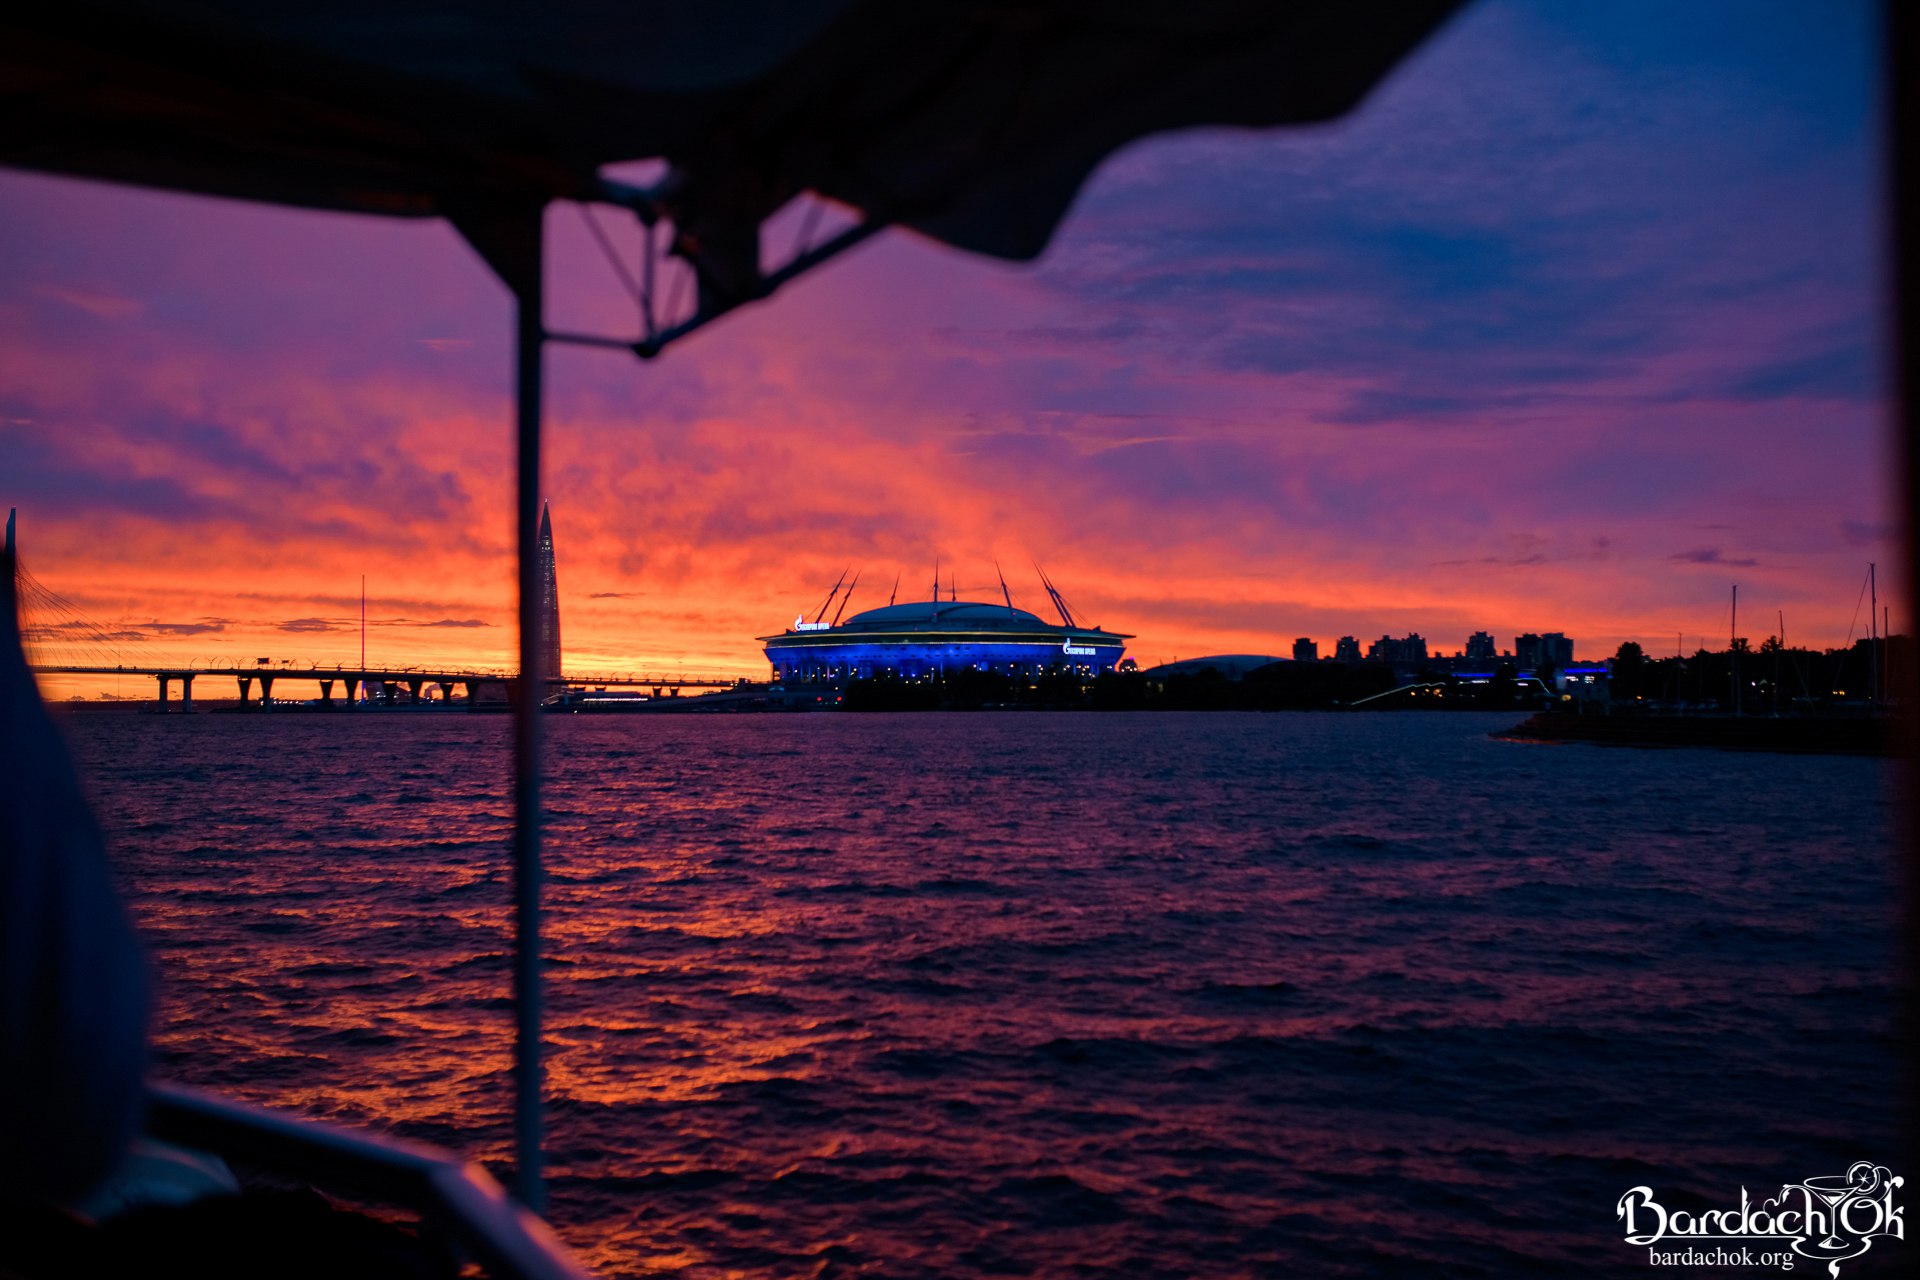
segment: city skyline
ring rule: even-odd
[[[1035,269],[973,261],[896,233],[647,366],[595,352],[550,357],[551,465],[571,652],[582,664],[759,670],[752,637],[794,615],[843,564],[1043,560],[1090,620],[1136,633],[1135,656],[1287,650],[1295,636],[1468,635],[1499,618],[1549,620],[1591,655],[1724,635],[1726,586],[1737,578],[1755,644],[1784,610],[1790,642],[1840,646],[1869,560],[1889,568],[1894,505],[1884,490],[1872,9],[1785,4],[1750,22],[1716,12],[1489,3],[1469,8],[1346,122],[1273,134],[1200,131],[1132,146],[1105,166]],[[358,580],[367,575],[372,645],[394,657],[509,663],[512,643],[505,298],[451,232],[7,174],[1,181],[0,425],[27,563],[50,588],[169,651],[336,661],[358,648]],[[576,213],[554,210],[554,324],[618,332],[631,323]]]

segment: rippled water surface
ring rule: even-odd
[[[1642,1182],[1699,1208],[1894,1152],[1891,814],[1884,764],[1855,759],[1529,746],[1491,740],[1482,715],[956,715],[571,718],[551,721],[549,1022],[554,1217],[604,1276],[1256,1276],[1619,1274],[1648,1262],[1620,1239],[1614,1202]],[[498,1162],[508,1152],[507,734],[502,717],[418,714],[157,717],[84,713],[65,720],[162,979],[161,1070],[256,1101],[393,1130]],[[1846,1265],[1843,1275],[1891,1274],[1897,1243]]]

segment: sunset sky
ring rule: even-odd
[[[754,640],[817,605],[844,567],[864,571],[854,608],[924,595],[936,557],[964,598],[996,596],[996,557],[1023,606],[1043,612],[1037,559],[1087,621],[1132,634],[1141,664],[1214,652],[1286,653],[1293,638],[1419,632],[1450,653],[1473,631],[1564,630],[1588,659],[1635,638],[1658,653],[1726,638],[1729,585],[1740,584],[1742,634],[1834,646],[1867,627],[1855,603],[1869,561],[1891,596],[1892,504],[1884,462],[1875,15],[1866,3],[1568,5],[1490,0],[1467,9],[1345,122],[1305,131],[1200,131],[1140,142],[1103,166],[1037,265],[967,256],[896,231],[645,365],[616,353],[555,349],[549,357],[548,472],[570,669],[762,673]],[[355,661],[363,573],[370,661],[509,664],[512,651],[509,307],[505,293],[446,225],[303,213],[0,172],[0,506],[18,506],[25,565],[80,610],[168,659]],[[556,326],[626,332],[632,317],[570,206],[554,208],[550,308]]]

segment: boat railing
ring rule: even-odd
[[[283,1177],[295,1177],[337,1194],[412,1210],[484,1269],[491,1280],[592,1280],[544,1221],[515,1202],[491,1175],[476,1164],[424,1144],[376,1136],[239,1103],[178,1084],[156,1083],[149,1085],[147,1130],[157,1140],[213,1153]]]

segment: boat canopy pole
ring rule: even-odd
[[[514,925],[513,990],[515,1033],[513,1060],[514,1098],[514,1166],[512,1190],[523,1206],[538,1214],[544,1209],[541,941],[541,706],[546,688],[538,543],[541,467],[543,349],[543,238],[544,202],[468,208],[453,214],[452,221],[506,284],[515,301],[516,479],[514,516],[517,554],[519,678],[512,685],[513,739],[513,821],[512,844]]]
[[[1730,693],[1732,710],[1735,717],[1741,717],[1742,711],[1737,642],[1737,584],[1732,584],[1729,656],[1730,656]]]
[[[536,1214],[544,1212],[542,1021],[543,1017],[541,915],[542,860],[540,708],[550,673],[543,670],[542,589],[537,533],[540,505],[543,390],[543,287],[544,281],[542,209],[534,210],[529,231],[532,278],[516,297],[516,505],[519,673],[514,702],[514,892],[516,935],[514,974],[515,1012],[515,1189],[521,1202]]]
[[[516,525],[519,675],[513,686],[514,751],[512,863],[514,874],[514,1195],[535,1214],[544,1209],[541,935],[540,715],[550,673],[544,671],[538,532],[540,509],[543,351],[548,342],[625,349],[646,360],[745,302],[764,299],[786,283],[873,236],[889,222],[875,213],[818,245],[801,249],[783,266],[758,276],[745,291],[730,295],[704,288],[692,315],[662,328],[653,313],[650,294],[642,297],[643,329],[637,340],[546,330],[543,313],[545,197],[489,200],[453,198],[443,201],[441,211],[509,289],[515,302],[516,400]],[[668,211],[663,192],[606,183],[600,198],[631,210],[648,233]],[[654,268],[651,252],[644,267],[650,282]]]

